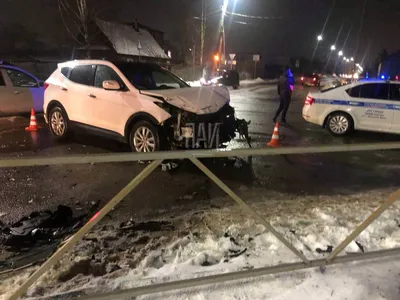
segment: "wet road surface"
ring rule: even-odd
[[[228,160],[206,161],[207,165],[230,187],[243,196],[256,193],[262,195],[263,199],[284,197],[294,201],[303,195],[340,195],[379,189],[394,189],[398,186],[400,171],[400,159],[396,151],[377,151],[373,152],[355,152],[351,153],[255,157],[250,161],[234,161]],[[131,180],[144,167],[140,163],[109,163],[107,164],[61,165],[21,168],[0,168],[0,219],[4,222],[12,222],[35,210],[42,209],[55,209],[59,204],[70,205],[77,211],[85,211],[95,203],[104,204]],[[220,190],[188,162],[183,162],[179,169],[171,173],[156,170],[119,206],[110,217],[118,220],[127,219],[133,216],[144,216],[155,211],[173,213],[172,208],[177,206],[192,207],[206,203],[212,203],[212,198],[225,195]],[[65,143],[55,142],[46,128],[42,118],[38,116],[39,122],[43,127],[38,133],[25,132],[24,127],[28,126],[28,119],[20,117],[0,119],[0,157],[56,156],[78,154],[93,154],[123,152],[129,151],[128,146],[113,141],[91,136],[76,135]],[[298,86],[294,94],[287,118],[288,125],[279,127],[283,146],[297,146],[379,142],[400,140],[400,136],[379,133],[359,132],[345,138],[336,138],[318,126],[306,123],[302,118],[301,111],[308,89]],[[231,104],[235,107],[237,117],[252,121],[250,128],[253,147],[265,147],[271,136],[274,126],[272,119],[278,104],[275,85],[258,85],[241,88],[231,92]],[[229,148],[243,148],[248,146],[244,140],[238,139],[230,143]]]

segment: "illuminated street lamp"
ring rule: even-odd
[[[338,55],[341,56],[343,55],[343,51],[339,51]]]
[[[346,61],[348,59],[345,57],[343,57],[343,60]]]
[[[352,61],[354,61],[354,58],[352,57],[349,59]]]
[[[219,62],[220,58],[218,54],[217,54],[215,55],[214,56],[214,60],[217,62]]]
[[[323,39],[322,35],[318,35],[317,39],[318,41],[322,41]]]
[[[337,50],[336,49],[335,45],[332,45],[331,47],[331,51]]]
[[[347,59],[346,62],[350,62],[350,59]]]

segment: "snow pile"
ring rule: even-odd
[[[201,87],[201,85],[200,81],[186,81],[186,83],[187,83],[192,87]]]
[[[243,80],[240,81],[240,85],[243,86],[257,85],[262,84],[269,84],[276,83],[277,81],[277,79],[273,79],[265,80],[259,77],[257,79]]]
[[[146,285],[276,265],[298,261],[297,257],[293,254],[270,233],[235,206],[226,206],[208,211],[203,215],[186,213],[192,224],[204,224],[204,227],[187,227],[188,223],[181,220],[172,224],[167,223],[145,224],[154,230],[156,225],[165,231],[151,237],[131,233],[125,236],[117,228],[105,228],[101,233],[95,232],[90,235],[34,286],[27,293],[32,297],[75,291],[90,293],[125,289]],[[316,269],[252,279],[238,282],[201,287],[187,291],[176,291],[162,294],[163,299],[271,299],[275,300],[304,299],[310,300],[331,299],[399,299],[400,262],[393,260],[329,266],[324,273]],[[293,211],[276,212],[280,205],[285,205],[283,201],[273,204],[262,201],[252,204],[256,211],[271,221],[273,226],[310,259],[326,257],[379,203],[362,202],[362,194],[338,199],[321,196],[319,200],[324,199],[324,206],[305,198]],[[391,248],[400,246],[400,205],[396,203],[345,249],[341,255]],[[0,292],[6,300],[11,288],[21,284],[32,269],[28,269],[25,274],[0,282]],[[139,299],[159,299],[161,295],[150,295]],[[178,232],[186,232],[190,228],[188,233],[180,236]],[[175,228],[179,222],[182,228]],[[172,238],[168,238],[168,229]],[[273,205],[273,209],[266,206]]]

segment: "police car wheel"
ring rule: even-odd
[[[327,127],[331,134],[335,136],[343,136],[349,134],[353,129],[353,121],[351,117],[347,114],[343,113],[333,113],[328,119],[327,123]]]

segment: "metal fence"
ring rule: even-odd
[[[380,143],[376,144],[360,144],[332,146],[298,147],[251,149],[182,151],[146,153],[133,153],[75,156],[53,157],[44,157],[9,159],[0,160],[0,167],[21,167],[51,165],[100,163],[113,162],[142,161],[152,161],[98,212],[75,234],[29,277],[25,283],[9,298],[15,300],[24,295],[27,290],[37,279],[54,265],[69,250],[77,243],[116,206],[166,159],[188,159],[224,191],[245,211],[252,216],[299,258],[300,262],[225,274],[209,276],[141,287],[105,294],[88,296],[81,299],[117,299],[180,289],[252,277],[291,271],[327,265],[394,255],[400,255],[400,248],[385,250],[353,255],[337,257],[345,247],[349,244],[400,197],[400,189],[394,193],[364,221],[344,240],[340,243],[326,259],[308,260],[303,253],[298,250],[266,220],[255,211],[226,185],[201,162],[202,158],[241,157],[319,153],[328,153],[400,149],[400,143]]]

